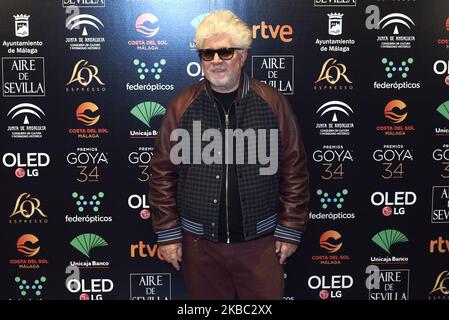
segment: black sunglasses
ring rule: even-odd
[[[221,48],[217,49],[202,49],[198,50],[199,56],[201,60],[206,61],[212,61],[214,58],[216,53],[217,53],[221,60],[229,60],[233,58],[235,50],[244,50],[241,48]]]

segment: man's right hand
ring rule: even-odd
[[[182,261],[182,243],[175,243],[173,244],[172,244],[160,246],[160,252],[162,256],[165,261],[172,264],[174,268],[178,271],[180,270],[180,264]]]

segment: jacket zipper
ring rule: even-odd
[[[225,153],[224,157],[226,165],[226,181],[225,185],[226,193],[226,222],[227,238],[226,243],[230,244],[229,223],[228,200],[228,165],[226,159],[227,155],[228,156],[227,152],[228,144],[227,146],[226,135],[226,130],[224,130],[225,138]],[[232,106],[231,104],[231,106],[228,111],[228,112],[225,112],[224,107],[220,106],[222,109],[225,115],[225,127],[227,130],[229,126],[229,111],[231,110]],[[220,115],[217,109],[217,104],[214,103],[215,109],[216,107],[217,114],[219,118],[220,127],[223,129],[222,127],[222,123],[220,119]]]
[[[226,215],[227,235],[227,241],[228,245],[230,243],[229,224],[229,214],[228,209],[229,205],[228,196],[228,161],[226,161],[228,156],[228,142],[226,138],[226,132],[225,135],[225,152],[226,158],[225,156],[226,166]],[[233,105],[231,105],[228,111],[225,115],[225,121],[226,129],[230,128],[229,127],[229,111],[231,110],[232,106]]]

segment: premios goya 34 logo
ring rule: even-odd
[[[95,182],[95,183],[100,181],[103,170],[109,166],[109,162],[108,153],[99,151],[99,147],[80,147],[76,149],[76,152],[72,152],[68,153],[66,159],[68,164],[69,164],[76,168],[79,173],[76,179],[77,182],[85,183],[86,182]]]

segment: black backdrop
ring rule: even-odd
[[[232,9],[253,28],[254,43],[245,68],[247,73],[280,89],[292,103],[302,129],[309,162],[312,195],[309,224],[299,251],[289,259],[285,269],[286,285],[285,299],[359,299],[363,300],[428,299],[448,299],[443,283],[449,275],[447,270],[449,193],[449,147],[445,132],[449,108],[442,104],[447,100],[448,50],[445,41],[449,39],[448,4],[442,0],[379,1],[285,0],[280,1],[164,0],[66,0],[56,1],[6,0],[1,3],[0,18],[2,87],[0,126],[1,181],[0,222],[1,248],[0,299],[186,299],[182,276],[159,258],[146,198],[149,161],[161,116],[154,106],[165,106],[175,93],[201,78],[197,56],[192,43],[195,29],[204,14],[219,8]],[[393,105],[391,118],[385,116],[386,105]],[[389,78],[385,70],[391,60]]]

